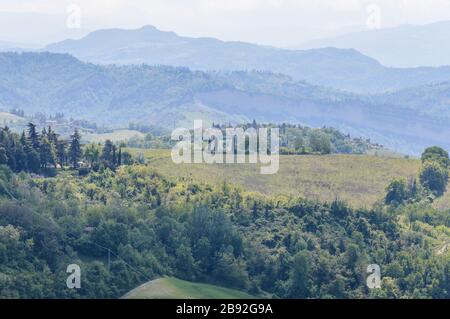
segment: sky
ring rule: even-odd
[[[138,28],[144,25],[153,25],[162,30],[175,32],[180,35],[197,37],[202,36],[214,37],[224,40],[243,41],[281,47],[293,47],[311,40],[336,36],[351,32],[372,29],[393,27],[404,24],[424,24],[446,20],[450,20],[450,0],[0,0],[0,43],[4,41],[37,47],[68,38],[78,38],[94,30],[106,28]]]

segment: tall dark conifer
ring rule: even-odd
[[[28,140],[30,141],[31,145],[32,148],[36,151],[38,151],[39,147],[39,135],[37,132],[36,125],[30,122],[27,126],[28,128]]]
[[[67,141],[59,140],[57,143],[56,149],[57,161],[60,166],[63,167],[67,164],[67,155],[68,143]]]
[[[78,131],[79,130],[75,129],[74,133],[71,137],[71,141],[69,151],[69,157],[70,163],[74,169],[79,168],[79,163],[82,157],[81,142],[81,136]]]

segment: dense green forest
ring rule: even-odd
[[[116,298],[142,283],[164,275],[236,288],[257,295],[264,292],[283,298],[450,298],[450,263],[448,245],[450,221],[448,212],[436,211],[430,203],[445,190],[448,174],[448,154],[440,148],[429,148],[422,154],[423,168],[416,181],[392,181],[386,191],[386,200],[369,209],[352,209],[338,200],[326,204],[295,197],[271,197],[249,193],[226,183],[218,187],[164,177],[148,165],[135,163],[132,158],[124,164],[110,148],[114,144],[78,146],[76,132],[68,143],[68,165],[62,165],[53,177],[38,175],[31,169],[30,162],[21,169],[11,151],[12,144],[19,150],[25,145],[32,148],[34,135],[31,129],[20,137],[2,130],[3,159],[8,159],[0,168],[0,298]],[[381,289],[368,289],[366,283],[368,264],[380,264],[383,278]],[[74,263],[81,266],[82,276],[81,290],[66,288],[67,266]],[[36,140],[38,150],[48,147],[46,130]],[[41,156],[37,170],[53,166]],[[77,163],[90,160],[92,164],[83,167]],[[76,150],[76,159],[69,155]]]

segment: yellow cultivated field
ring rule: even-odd
[[[260,175],[259,166],[252,164],[183,164],[177,165],[172,162],[169,150],[152,150],[130,149],[128,150],[135,155],[141,153],[146,157],[148,165],[165,175],[192,180],[200,183],[217,184],[225,181],[242,187],[248,191],[258,192],[269,195],[291,195],[324,201],[331,201],[337,198],[345,201],[354,207],[369,207],[384,197],[386,187],[393,178],[401,177],[408,179],[416,177],[420,169],[421,161],[414,159],[369,156],[365,155],[281,156],[279,173],[272,175]]]

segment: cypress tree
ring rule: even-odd
[[[28,140],[30,141],[32,148],[36,151],[38,151],[39,147],[39,134],[38,134],[36,129],[36,125],[30,122],[27,126],[28,128]]]
[[[74,169],[77,169],[79,166],[79,162],[82,157],[81,142],[80,144],[81,139],[81,135],[79,133],[77,129],[75,129],[74,133],[71,137],[71,142],[69,150],[69,159],[71,164]]]

